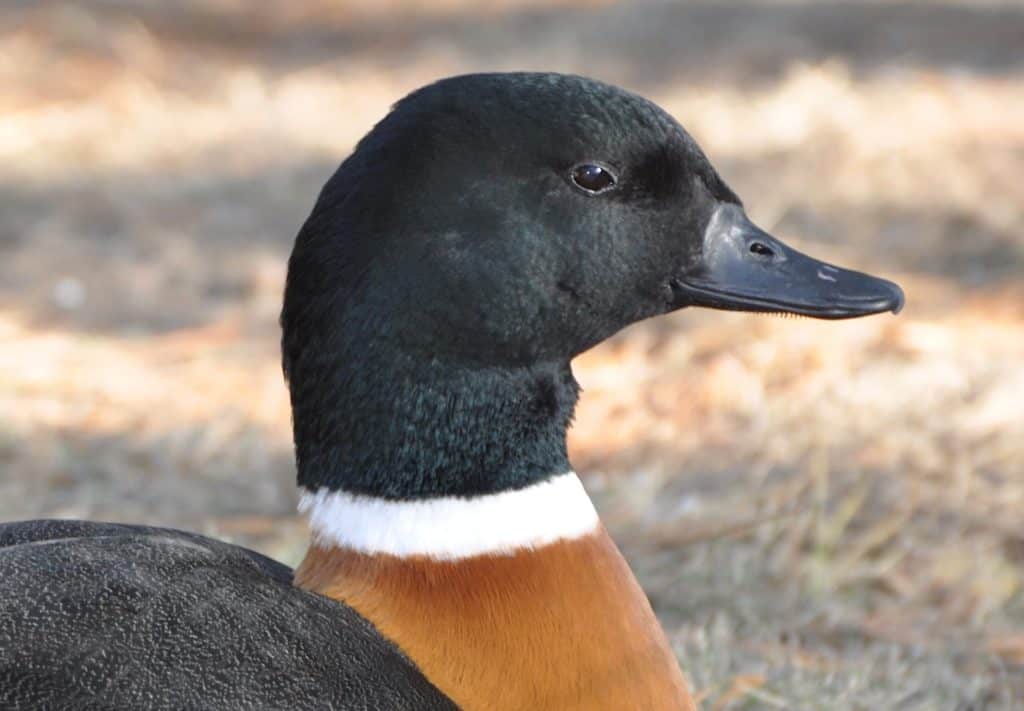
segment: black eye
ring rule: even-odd
[[[763,243],[754,241],[750,244],[749,249],[750,252],[757,255],[769,257],[774,256],[774,251],[768,246]]]
[[[607,169],[595,164],[581,164],[573,169],[571,176],[573,183],[586,192],[595,194],[603,192],[613,187],[616,182],[615,176]]]

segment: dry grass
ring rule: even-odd
[[[664,104],[697,136],[763,226],[829,259],[882,272],[905,285],[910,304],[902,315],[839,324],[693,312],[637,325],[578,360],[574,367],[586,391],[572,436],[573,458],[637,569],[708,709],[1015,708],[1024,694],[1024,285],[1024,66],[1020,54],[1024,10],[1012,3],[743,2],[664,4],[500,2],[483,12],[476,3],[292,3],[255,13],[248,4],[214,0],[132,4],[93,2],[19,4],[0,11],[0,179],[0,519],[68,515],[202,528],[295,561],[305,534],[294,512],[287,402],[277,363],[275,320],[289,243],[325,176],[396,97],[440,75],[484,69],[541,68],[588,73],[631,86]]]

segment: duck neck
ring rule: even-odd
[[[375,353],[372,344],[360,354],[335,354],[318,362],[293,365],[291,385],[299,485],[308,492],[331,491],[398,501],[422,500],[443,497],[473,497],[523,489],[570,471],[565,438],[580,391],[567,362],[551,362],[512,367],[477,367],[403,356],[399,353]]]
[[[580,481],[569,468],[565,437],[579,390],[567,363],[484,369],[390,361],[386,369],[378,359],[366,372],[388,373],[387,383],[361,378],[359,369],[292,380],[300,484],[305,488],[301,506],[309,515],[314,541],[294,577],[297,586],[342,601],[357,610],[406,653],[434,683],[462,707],[500,709],[575,709],[608,708],[691,709],[685,682],[646,597],[602,525]],[[302,392],[300,383],[320,381],[313,392]]]

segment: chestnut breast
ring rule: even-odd
[[[423,556],[404,557],[362,553],[339,547],[325,548],[313,545],[296,573],[296,585],[345,602],[359,611],[408,654],[430,680],[465,709],[549,709],[613,709],[674,710],[695,708],[671,649],[641,588],[604,528],[599,526],[591,535],[503,555],[491,554],[444,562]]]

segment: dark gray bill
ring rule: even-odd
[[[844,319],[891,311],[898,314],[904,304],[904,294],[899,286],[889,281],[822,262],[788,247],[753,224],[738,205],[727,204],[718,208],[706,228],[701,263],[685,275],[676,279],[672,285],[682,303],[719,309],[748,311],[793,313],[823,319]]]

